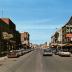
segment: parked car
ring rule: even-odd
[[[19,53],[15,50],[12,50],[8,52],[7,57],[10,58],[14,58],[19,57]]]
[[[26,49],[27,53],[31,52],[31,49]]]
[[[22,53],[21,49],[15,51],[19,54],[17,55],[21,56],[22,54]]]
[[[58,55],[60,50],[56,49],[52,51],[54,52],[53,53],[56,55]]]
[[[22,49],[21,50],[21,55],[24,55],[25,52],[24,51],[26,50]]]
[[[68,52],[61,51],[60,53],[59,51],[59,56],[69,56],[70,57],[72,55],[70,54],[72,53]]]
[[[49,50],[45,49],[44,49],[43,54],[43,56],[52,56],[53,55],[52,50],[47,49]]]
[[[58,55],[59,55],[59,51],[57,51],[53,54]]]

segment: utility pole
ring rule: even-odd
[[[3,17],[3,8],[2,10],[2,19]]]
[[[61,30],[61,51],[62,49],[62,44],[63,46],[62,42],[63,44],[62,39],[63,41],[62,36],[62,27]]]

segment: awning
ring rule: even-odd
[[[72,44],[67,44],[64,46],[72,46]]]
[[[58,46],[65,46],[67,44],[58,44]]]
[[[72,46],[72,44],[57,44],[60,46]]]

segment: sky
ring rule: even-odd
[[[30,42],[40,44],[46,42],[50,42],[52,34],[58,29],[62,27],[62,26],[66,24],[72,15],[72,0],[0,0],[0,17],[9,18],[16,24],[16,29],[20,32],[29,32],[30,36]]]

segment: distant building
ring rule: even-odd
[[[59,37],[59,33],[61,32],[58,31],[57,30],[51,38],[51,47],[57,48],[58,43],[59,41],[58,42]]]
[[[40,44],[40,47],[44,49],[49,47],[47,43],[48,42],[44,42],[46,43]]]
[[[58,35],[59,33],[58,38],[58,42],[57,40],[58,44],[61,44],[62,42],[62,28],[58,30]]]
[[[30,42],[29,43],[29,38],[30,36],[28,32],[25,32],[21,33],[21,43],[24,45],[29,46]]]

